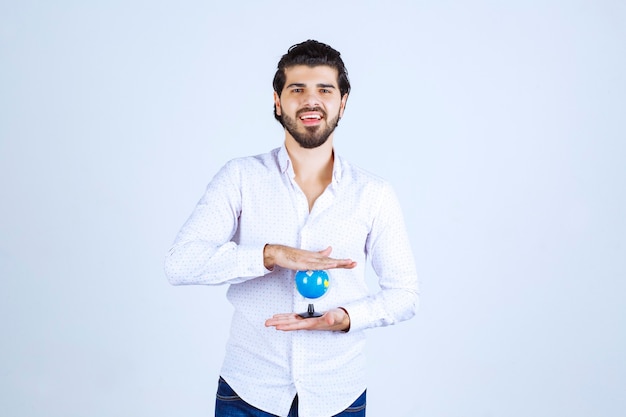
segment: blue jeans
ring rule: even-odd
[[[219,378],[215,409],[215,417],[278,417],[258,409],[242,400],[223,378]],[[332,417],[365,417],[366,405],[366,390],[352,405],[342,412]],[[298,417],[298,398],[296,395],[289,412],[289,417]]]

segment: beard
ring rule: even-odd
[[[296,119],[284,114],[281,117],[283,125],[288,132],[302,148],[308,149],[312,149],[323,145],[334,131],[338,124],[340,118],[338,113],[335,118],[329,120],[325,111],[318,108],[313,109],[309,108],[299,110],[296,114]],[[297,120],[300,114],[308,111],[315,111],[320,112],[323,116],[323,120],[327,123],[314,126],[304,126],[304,131],[299,131],[298,128]]]

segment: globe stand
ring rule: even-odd
[[[308,308],[307,312],[301,313],[298,314],[298,316],[304,319],[322,317],[323,313],[316,312],[313,304],[308,304]]]

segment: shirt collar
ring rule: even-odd
[[[291,162],[289,158],[288,153],[284,144],[279,148],[278,147],[277,160],[281,173],[286,173],[291,166]]]
[[[295,176],[292,164],[285,146],[284,143],[278,150],[277,158],[280,170],[284,174],[288,172],[293,176]],[[336,152],[333,148],[334,159],[333,168],[333,182],[338,184],[341,180],[343,172],[343,160]]]

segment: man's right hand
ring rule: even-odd
[[[358,264],[350,259],[336,259],[328,257],[333,249],[330,246],[321,251],[312,251],[304,250],[282,245],[267,244],[264,248],[264,266],[269,270],[273,270],[276,265],[285,268],[295,270],[318,270],[338,268],[352,269]]]

